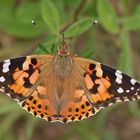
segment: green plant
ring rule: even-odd
[[[20,1],[19,3],[15,0],[1,1],[0,8],[0,36],[2,36],[0,40],[1,48],[0,56],[5,58],[4,54],[13,54],[24,54],[23,51],[29,48],[27,44],[31,44],[31,51],[36,54],[49,53],[55,53],[56,49],[62,38],[62,33],[64,33],[66,39],[72,50],[82,56],[97,60],[103,63],[107,63],[110,65],[118,66],[122,71],[131,75],[135,73],[140,77],[139,72],[139,67],[134,62],[139,61],[140,47],[139,49],[140,42],[138,38],[140,37],[140,6],[136,0],[134,1],[118,0],[117,2],[109,0],[70,0],[72,1],[64,0],[59,1],[55,0],[38,0],[34,1],[30,0]],[[11,140],[24,139],[64,139],[71,139],[73,138],[83,140],[87,139],[96,140],[117,140],[122,137],[116,131],[115,127],[111,130],[107,123],[109,118],[113,112],[120,110],[119,114],[129,119],[129,116],[140,119],[139,116],[139,108],[137,103],[132,103],[125,106],[130,106],[129,108],[125,107],[120,107],[124,105],[116,105],[99,113],[91,119],[84,120],[80,122],[72,123],[67,125],[57,124],[49,124],[44,121],[34,117],[22,110],[17,104],[6,97],[1,95],[0,98],[0,106],[1,104],[0,113],[0,139],[7,139]],[[36,21],[37,26],[33,26],[31,23],[32,20]],[[93,24],[94,20],[98,20],[98,23],[95,27]],[[135,47],[130,44],[135,40]],[[33,49],[35,44],[38,44],[33,52]],[[132,36],[132,32],[135,34],[136,38]],[[40,43],[34,43],[35,39]],[[9,38],[9,42],[5,39]],[[116,124],[120,129],[122,128]],[[51,135],[52,132],[56,134]],[[108,122],[113,124],[111,121]]]

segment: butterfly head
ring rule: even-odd
[[[62,36],[62,40],[61,44],[58,49],[58,54],[61,55],[69,55],[69,47],[66,42],[64,37],[64,33]]]
[[[63,43],[59,46],[58,50],[58,54],[61,55],[69,55],[69,46],[65,43],[67,42],[61,42]]]

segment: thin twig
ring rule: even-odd
[[[77,21],[78,17],[83,9],[84,9],[84,7],[86,4],[87,0],[81,0],[80,4],[78,6],[75,11],[73,15],[75,15],[73,17],[73,21]]]
[[[77,21],[78,17],[86,4],[87,0],[81,0],[80,4],[78,6],[75,10],[74,12],[72,21],[68,23],[62,28],[60,32],[62,33],[71,25],[76,21]]]

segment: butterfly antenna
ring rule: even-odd
[[[65,45],[66,45],[66,43],[64,33],[62,33],[62,44]]]
[[[93,25],[96,25],[98,22],[96,19],[93,23]]]
[[[34,26],[38,26],[38,24],[33,20],[31,21]]]
[[[64,34],[63,32],[62,37],[62,41],[64,42],[65,41]]]

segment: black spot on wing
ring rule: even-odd
[[[95,70],[90,74],[89,75],[92,80],[94,84],[95,85],[91,88],[93,89],[89,89],[89,92],[94,94],[98,93],[98,90],[97,90],[99,86],[99,84],[97,84],[96,85],[95,80],[99,79],[99,78],[96,74],[97,71]],[[94,69],[96,67],[92,66],[90,66]]]
[[[29,78],[25,78],[25,76],[23,79],[25,82],[23,86],[26,88],[30,88],[32,85],[30,82]]]
[[[43,118],[44,116],[44,114],[40,114],[40,117]]]
[[[99,79],[99,77],[97,77],[96,72],[98,71],[94,70],[92,73],[91,75],[90,73],[90,78],[91,78],[93,82],[97,79]]]
[[[24,71],[27,72],[29,75],[29,77],[32,75],[35,70],[33,67],[33,65],[29,64],[29,69]]]
[[[46,118],[48,119],[48,122],[51,122],[52,121],[51,117]]]
[[[9,67],[10,71],[15,71],[16,68],[19,68],[21,71],[23,68],[23,64],[25,61],[27,57],[21,57],[19,58],[11,59],[10,62],[11,63]]]
[[[96,65],[94,64],[90,64],[89,66],[89,70],[91,70],[91,71],[95,69]]]
[[[37,63],[37,59],[35,58],[31,58],[31,63],[34,65],[38,64]]]
[[[99,84],[95,84],[92,88],[93,89],[89,89],[89,92],[93,94],[99,93],[98,92],[98,90]]]
[[[67,122],[67,118],[64,118],[63,121],[65,124]]]
[[[112,84],[115,83],[116,77],[115,72],[117,71],[114,69],[109,67],[102,64],[101,63],[101,68],[103,71],[103,78],[109,77],[110,80]]]

